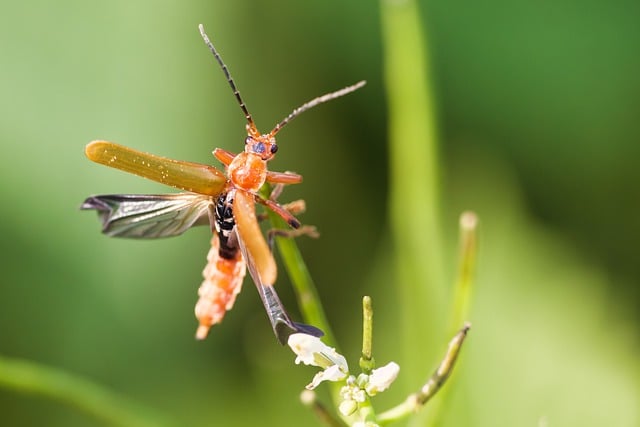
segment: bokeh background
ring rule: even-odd
[[[206,227],[177,238],[150,242],[109,239],[101,235],[94,213],[77,210],[86,195],[104,193],[154,193],[170,191],[160,185],[88,162],[82,152],[86,142],[103,138],[168,157],[210,163],[215,146],[238,152],[244,137],[244,120],[222,75],[200,38],[196,26],[202,22],[228,65],[260,129],[268,130],[299,103],[364,78],[369,84],[359,92],[305,114],[280,133],[280,152],[269,168],[303,173],[306,182],[286,190],[284,199],[306,198],[309,210],[301,219],[322,231],[321,239],[299,241],[342,349],[354,366],[358,357],[361,295],[374,296],[377,359],[382,363],[395,358],[395,325],[403,307],[395,303],[396,287],[383,253],[390,251],[387,212],[387,130],[379,4],[375,2],[300,1],[88,2],[5,2],[0,9],[0,142],[4,159],[0,171],[1,207],[0,356],[52,366],[96,382],[176,425],[320,425],[296,398],[315,371],[293,365],[293,354],[277,345],[249,280],[233,311],[205,342],[195,342],[193,308],[210,239]],[[444,262],[452,280],[455,275],[457,217],[465,209],[475,210],[481,219],[477,285],[471,318],[474,328],[452,382],[441,425],[529,425],[638,426],[640,269],[637,246],[640,239],[640,119],[640,2],[618,0],[533,3],[421,1],[422,20],[428,37],[439,126]],[[94,418],[58,402],[5,386],[0,389],[0,425],[103,426]],[[424,375],[403,378],[379,404],[384,409],[420,385],[438,361],[425,359]],[[298,317],[285,273],[278,285],[282,297]]]

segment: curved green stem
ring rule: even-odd
[[[325,334],[323,341],[330,346],[337,347],[335,339],[325,314],[315,285],[307,267],[294,239],[293,238],[276,235],[275,241],[294,289],[299,307],[305,322],[321,329]],[[268,219],[274,229],[290,230],[290,227],[283,218],[269,208],[266,212]],[[265,184],[260,191],[262,197],[269,198],[272,189],[269,184]]]
[[[43,396],[60,402],[75,408],[103,421],[106,425],[127,426],[166,426],[170,423],[152,414],[147,409],[134,404],[109,390],[91,381],[61,370],[35,363],[31,361],[0,356],[0,387],[23,393]]]
[[[314,282],[294,239],[285,237],[277,236],[276,241],[277,246],[295,292],[299,307],[305,322],[321,329],[325,334],[323,340],[327,345],[338,348],[335,338],[325,314]],[[267,214],[272,225],[276,228],[283,229],[287,229],[288,225],[281,217],[271,210],[267,210]],[[331,395],[336,410],[341,400],[340,393],[340,384],[331,382],[329,386],[331,390]]]
[[[474,212],[468,211],[460,215],[459,232],[459,261],[458,274],[454,290],[452,313],[452,318],[449,327],[451,334],[455,330],[464,322],[468,319],[475,275],[475,269],[477,250],[477,232],[478,218]]]
[[[291,238],[276,236],[276,242],[277,246],[295,292],[300,310],[303,316],[305,322],[321,329],[325,334],[323,341],[328,345],[336,347],[335,339],[332,332],[323,309],[314,283],[304,261],[295,241]],[[269,216],[272,223],[276,228],[287,228],[286,223],[275,213],[269,211]]]
[[[317,400],[315,392],[309,390],[305,390],[300,397],[301,402],[306,406],[313,410],[317,417],[319,421],[323,424],[328,427],[347,427],[347,424],[341,420],[334,417],[327,409],[324,405]]]
[[[389,119],[390,184],[390,212],[391,228],[396,265],[396,282],[399,292],[402,317],[400,326],[403,355],[401,362],[406,379],[422,375],[425,360],[438,357],[435,353],[444,332],[443,313],[444,292],[443,251],[440,224],[439,174],[436,120],[432,89],[430,83],[426,35],[421,23],[416,2],[412,0],[381,0],[381,10],[385,81]]]
[[[470,324],[466,323],[463,327],[453,338],[450,342],[448,348],[444,357],[436,370],[424,385],[417,392],[412,394],[402,403],[379,415],[377,420],[382,426],[404,418],[416,412],[422,407],[439,391],[451,374],[456,361],[466,337],[470,328]]]

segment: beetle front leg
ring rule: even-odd
[[[296,184],[301,183],[303,178],[301,175],[291,172],[281,172],[267,171],[266,181],[270,183],[283,184]]]
[[[230,166],[229,165],[233,160],[236,156],[236,154],[220,148],[216,148],[215,150],[214,148],[213,154],[218,160],[226,166]]]

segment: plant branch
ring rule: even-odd
[[[419,391],[410,395],[404,402],[393,408],[379,415],[377,420],[381,424],[387,424],[407,416],[408,415],[416,412],[421,408],[439,391],[450,375],[452,371],[464,341],[470,328],[470,324],[466,323],[462,329],[458,332],[450,342],[445,356],[436,370]]]
[[[0,356],[0,386],[9,389],[27,394],[38,395],[61,402],[86,413],[110,425],[123,426],[161,426],[170,425],[167,421],[160,418],[156,415],[152,415],[150,411],[135,404],[96,383],[65,371],[22,359],[16,359]]]
[[[445,296],[443,251],[440,222],[440,206],[437,132],[433,90],[430,83],[427,40],[415,0],[381,0],[382,35],[384,52],[384,69],[388,114],[390,186],[389,209],[395,267],[401,317],[399,342],[402,356],[399,360],[405,373],[416,376],[423,367],[424,357],[437,357],[434,352],[442,338]],[[416,348],[416,343],[422,343],[421,348]]]
[[[363,329],[362,354],[359,363],[363,373],[369,375],[375,367],[375,361],[372,354],[373,317],[373,313],[371,297],[365,296],[363,299]]]
[[[459,232],[460,238],[459,249],[460,251],[458,273],[454,291],[451,326],[449,327],[452,331],[469,318],[469,310],[475,276],[475,270],[477,251],[477,234],[478,218],[474,212],[468,211],[461,214],[459,224]]]

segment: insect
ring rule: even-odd
[[[273,286],[277,277],[276,263],[259,226],[255,206],[256,202],[280,215],[293,228],[291,236],[309,233],[311,229],[303,227],[294,215],[301,209],[295,205],[280,205],[274,197],[264,198],[257,193],[265,183],[273,184],[278,194],[284,185],[301,183],[301,175],[289,172],[276,172],[267,170],[267,163],[277,152],[276,135],[287,123],[306,110],[359,89],[367,82],[362,81],[337,91],[315,98],[295,109],[268,133],[263,134],[259,132],[224,62],[200,25],[201,36],[221,68],[247,121],[244,151],[237,155],[217,147],[212,153],[225,167],[224,173],[212,166],[170,159],[139,151],[107,141],[95,141],[88,144],[84,152],[91,161],[132,173],[186,191],[182,193],[147,195],[100,195],[87,198],[80,208],[96,210],[103,225],[102,232],[110,236],[149,239],[179,235],[194,226],[209,224],[213,232],[212,243],[195,311],[199,324],[196,334],[196,339],[205,339],[211,326],[220,322],[227,311],[231,309],[240,290],[247,267],[256,286],[276,336],[282,344],[291,332],[302,332],[320,336],[323,332],[312,326],[293,322],[287,313]]]

